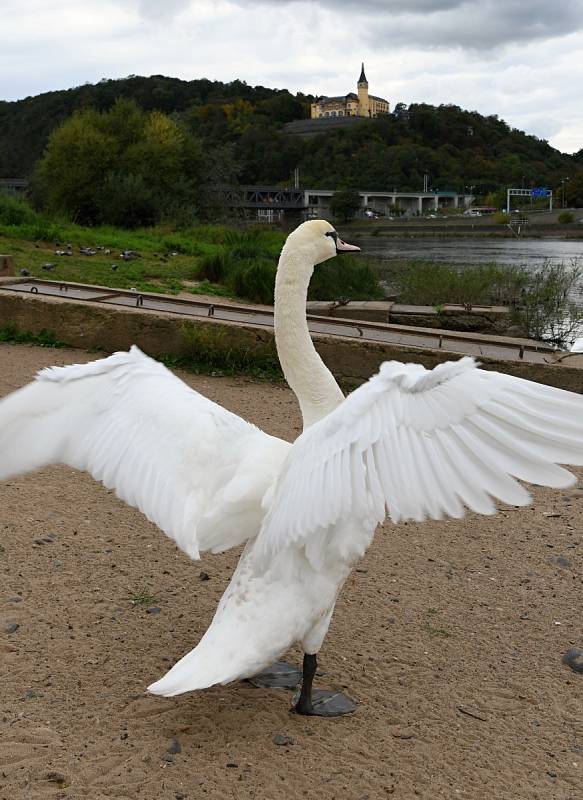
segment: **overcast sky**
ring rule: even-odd
[[[513,126],[545,139],[565,153],[583,149],[583,0],[319,0],[26,0],[0,0],[0,99],[14,100],[44,92],[131,74],[162,74],[189,80],[202,77],[226,81],[238,78],[248,83],[318,94],[341,94],[354,90],[363,59],[371,93],[385,97],[393,107],[396,102],[452,103],[485,114],[497,114]]]

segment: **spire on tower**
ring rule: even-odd
[[[364,67],[364,63],[362,63],[361,73],[359,78],[358,83],[368,83],[365,73]]]

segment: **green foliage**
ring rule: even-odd
[[[569,264],[561,263],[553,263],[549,261],[529,275],[527,287],[521,298],[519,310],[521,318],[529,334],[533,338],[548,341],[562,348],[583,330],[583,307],[573,301],[574,295],[583,292],[583,264],[575,260]]]
[[[146,607],[154,605],[157,601],[156,597],[152,595],[146,587],[144,587],[134,592],[127,598],[131,604],[135,606]]]
[[[574,219],[574,215],[568,211],[562,211],[558,216],[558,220],[559,224],[568,224],[573,223]]]
[[[213,283],[217,283],[222,281],[230,271],[231,265],[228,264],[229,258],[225,252],[213,252],[203,256],[199,262],[198,277]]]
[[[204,256],[199,263],[198,277],[211,282],[223,284],[229,293],[241,298],[260,303],[269,304],[273,303],[274,288],[277,263],[276,259],[262,258],[251,259],[238,257],[231,251],[225,250]]]
[[[351,189],[345,188],[335,192],[330,201],[330,208],[334,218],[338,219],[343,222],[347,222],[353,218],[361,207],[361,198],[358,192]]]
[[[0,192],[0,225],[15,226],[30,225],[36,223],[39,218],[39,216],[30,206],[26,201],[11,194]]]
[[[528,271],[522,267],[506,267],[493,264],[468,267],[460,270],[453,266],[438,264],[431,262],[410,262],[403,270],[397,280],[399,288],[399,302],[436,307],[449,303],[464,304],[505,304],[513,306],[517,305],[528,282]]]
[[[412,262],[402,269],[399,275],[392,278],[401,302],[419,305],[428,305],[443,310],[443,304],[450,303],[481,305],[509,305],[513,310],[516,324],[525,330],[530,338],[551,342],[558,346],[564,346],[583,331],[583,308],[573,301],[573,297],[583,291],[583,265],[576,262],[569,264],[548,262],[535,271],[521,266],[503,266],[494,264],[461,268],[429,262]]]
[[[188,224],[194,214],[211,213],[214,219],[222,215],[217,195],[208,184],[213,175],[218,183],[289,183],[294,167],[299,167],[304,184],[316,187],[362,186],[372,190],[419,190],[423,185],[423,173],[428,170],[432,187],[462,191],[471,184],[480,197],[512,185],[540,185],[558,189],[566,176],[565,191],[569,205],[583,205],[583,156],[561,154],[545,141],[513,129],[494,115],[486,117],[450,104],[438,106],[396,103],[394,113],[314,137],[304,138],[285,135],[280,128],[288,121],[308,117],[311,97],[234,81],[229,84],[205,80],[183,81],[158,75],[146,78],[135,76],[120,80],[108,80],[59,92],[51,92],[14,103],[0,102],[0,177],[29,176],[48,144],[51,133],[78,111],[91,126],[75,124],[79,139],[70,139],[72,157],[59,175],[67,185],[70,175],[89,179],[108,174],[144,174],[149,165],[166,192],[166,177],[174,173],[174,153],[189,142],[203,142],[194,159],[202,181],[188,202],[170,203],[162,210]],[[147,213],[151,201],[146,190],[152,183],[123,185],[112,179],[111,190],[130,191],[134,198],[128,213],[143,203]],[[160,136],[160,126],[153,122],[146,132],[141,114],[150,119],[153,113],[171,122],[180,135]],[[72,199],[85,213],[92,212],[93,199],[79,188]],[[84,164],[86,152],[101,167],[96,173]],[[100,126],[98,120],[117,114],[109,127]],[[125,112],[113,112],[119,97],[125,101]],[[116,166],[121,152],[127,154],[121,169]],[[205,203],[199,208],[197,191],[205,194]],[[130,100],[139,111],[127,111]],[[50,183],[43,191],[49,193],[54,189]],[[114,200],[119,213],[123,202]]]
[[[125,230],[110,226],[86,227],[69,223],[55,224],[22,201],[13,204],[11,196],[5,201],[0,194],[0,249],[13,254],[17,269],[27,268],[33,276],[47,278],[41,266],[49,260],[56,265],[50,275],[53,279],[95,284],[117,288],[136,288],[141,291],[175,293],[182,291],[230,296],[234,293],[234,273],[241,264],[248,268],[251,259],[235,256],[252,252],[258,255],[252,262],[265,260],[274,266],[284,240],[282,233],[263,229],[246,231],[217,226],[204,225],[176,231],[161,226],[147,229]],[[249,285],[250,300],[263,301],[267,296],[266,289],[258,289],[257,274],[253,272],[246,281],[239,276],[239,285]],[[55,249],[61,249],[64,243],[71,243],[72,256],[55,257]],[[134,259],[124,262],[119,256],[123,250],[135,250],[139,255]],[[82,247],[100,248],[94,256],[86,257],[78,250]],[[16,219],[26,220],[22,225],[3,224],[4,219],[12,222]],[[191,284],[200,279],[204,282],[196,287]],[[117,264],[117,269],[112,271],[112,263]]]
[[[226,328],[221,326],[200,324],[196,325],[184,324],[182,328],[183,338],[187,352],[182,357],[161,359],[169,366],[181,368],[198,373],[225,374],[248,374],[258,379],[275,380],[283,378],[273,338],[269,337],[265,342],[254,342],[252,348],[245,345],[239,338],[229,336]]]
[[[179,123],[159,112],[145,112],[133,102],[120,100],[109,111],[99,112],[93,109],[78,110],[52,132],[43,157],[36,165],[33,181],[33,194],[37,203],[50,213],[63,214],[76,221],[89,224],[109,224],[133,227],[155,224],[166,218],[173,218],[181,205],[193,206],[202,202],[200,187],[202,183],[202,147]]]
[[[284,242],[282,234],[262,228],[253,228],[249,230],[243,231],[232,230],[226,233],[224,239],[224,244],[229,250],[231,257],[239,259],[248,259],[260,257],[268,255],[272,257],[277,258]]]
[[[13,325],[0,326],[0,342],[24,344],[31,344],[43,347],[55,347],[59,348],[66,347],[66,343],[62,342],[50,331],[43,329],[39,333],[34,333],[30,331],[20,331]]]
[[[577,171],[571,175],[570,180],[562,184],[565,194],[565,203],[571,207],[579,208],[583,207],[583,150],[573,156],[578,166]]]
[[[264,229],[252,229],[247,231],[232,230],[225,233],[221,249],[204,255],[199,262],[199,277],[211,282],[224,284],[227,290],[238,297],[265,304],[273,304],[273,299],[277,258],[283,243],[283,235]]]
[[[316,266],[308,291],[308,298],[314,300],[337,300],[341,299],[360,300],[382,299],[385,295],[378,281],[375,262],[356,256],[346,254],[330,260]]]
[[[497,211],[494,215],[493,219],[496,224],[507,225],[510,221],[510,215],[501,211]]]
[[[234,292],[236,296],[246,298],[254,302],[272,305],[274,301],[274,292],[276,269],[276,263],[264,259],[257,261],[240,261],[230,277]]]

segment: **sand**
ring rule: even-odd
[[[568,799],[583,798],[583,677],[561,663],[562,654],[572,646],[583,646],[581,623],[581,565],[583,492],[535,490],[532,508],[502,508],[497,517],[380,527],[369,552],[345,585],[320,656],[321,688],[342,688],[359,704],[355,715],[331,720],[300,717],[290,712],[290,691],[257,689],[243,682],[169,699],[147,696],[143,689],[195,645],[206,628],[236,563],[239,551],[192,562],[142,516],[84,474],[58,466],[0,484],[0,799],[7,800],[123,798],[151,800],[317,798],[321,800],[372,800],[377,798]],[[292,439],[300,428],[293,395],[281,385],[180,374],[190,385],[274,434]],[[90,360],[95,357],[79,351],[0,345],[0,396],[26,383],[41,366]],[[129,600],[144,590],[151,595],[157,614]],[[301,652],[290,651],[288,659],[299,665]],[[10,622],[20,627],[8,634]]]

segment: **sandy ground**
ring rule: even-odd
[[[0,799],[9,800],[123,798],[152,800],[316,798],[320,800],[372,800],[378,798],[583,799],[583,677],[560,663],[564,651],[583,644],[581,625],[581,545],[583,491],[536,491],[534,506],[525,510],[504,509],[494,518],[382,527],[364,560],[345,585],[321,655],[322,687],[342,687],[359,705],[355,715],[329,721],[290,714],[291,693],[238,683],[168,700],[145,695],[144,689],[195,643],[203,633],[234,568],[239,553],[209,556],[194,564],[143,517],[85,475],[60,466],[0,485],[0,658]],[[296,406],[287,388],[245,381],[181,375],[188,383],[274,434],[292,439],[300,428]],[[0,345],[0,396],[23,384],[42,366],[93,359],[82,352]],[[161,612],[151,615],[128,599],[145,588]],[[299,665],[301,654],[296,650],[288,658]],[[288,744],[275,744],[275,736],[289,737]],[[8,634],[10,622],[20,627]]]

